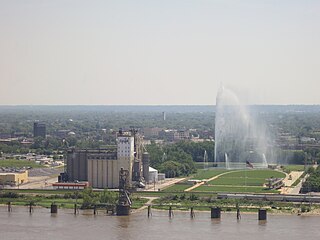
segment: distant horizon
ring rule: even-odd
[[[114,107],[120,106],[118,107],[125,106],[149,106],[153,107],[160,106],[216,106],[216,104],[167,104],[0,104],[0,107],[5,107],[24,106],[28,107],[37,106],[116,106]],[[246,104],[243,106],[320,106],[320,104]]]

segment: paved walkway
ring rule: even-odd
[[[302,186],[302,184],[309,175],[307,173],[306,176],[302,179],[298,185],[293,188],[289,189],[292,191],[289,191],[289,194],[299,194],[300,192],[300,190]]]
[[[155,184],[147,184],[145,189],[147,189],[144,191],[158,191],[159,189],[162,190],[165,188],[169,187],[177,183],[185,180],[187,178],[167,178],[166,180],[159,182]]]
[[[298,180],[303,173],[303,171],[293,171],[289,173],[291,174],[286,174],[286,176],[283,181],[285,185],[285,186],[281,188],[281,194],[298,194],[300,190],[301,186],[301,182],[296,186],[292,188],[292,184],[297,180]],[[291,180],[290,178],[291,175]]]
[[[284,181],[285,186],[289,186],[288,187],[292,186],[293,183],[300,178],[300,177],[303,173],[303,171],[294,171],[290,172],[283,181]],[[290,177],[291,175],[291,181],[290,179],[289,175]]]
[[[143,206],[138,209],[132,211],[132,213],[133,213],[144,210],[145,209],[150,205],[152,204],[152,201],[160,197],[141,197],[149,200],[148,201],[148,202],[143,205]]]

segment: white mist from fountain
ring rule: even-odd
[[[215,118],[215,162],[218,167],[224,167],[229,169],[238,168],[246,168],[246,161],[250,162],[254,166],[258,168],[265,168],[268,166],[265,153],[267,152],[268,138],[264,126],[256,121],[254,116],[249,113],[248,109],[245,105],[241,104],[239,99],[235,93],[229,89],[221,87],[217,95]]]
[[[268,163],[265,155],[263,152],[262,157],[263,157],[262,168],[267,168],[268,167]]]
[[[203,163],[204,169],[208,169],[208,155],[206,149],[204,153]]]
[[[226,169],[229,169],[227,170],[232,169],[230,167],[230,163],[229,162],[227,153],[225,153],[225,163]]]

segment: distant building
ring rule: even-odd
[[[158,173],[158,181],[164,181],[165,179],[165,173]]]
[[[190,134],[189,130],[179,130],[175,132],[174,137],[174,141],[186,140],[190,139]]]
[[[149,176],[148,183],[153,183],[158,182],[158,170],[155,169],[151,167],[149,167]]]
[[[11,135],[13,134],[2,133],[0,133],[0,139],[6,139],[14,137]]]
[[[183,140],[189,140],[190,138],[190,134],[189,130],[163,130],[165,131],[161,131],[159,134],[160,137],[165,139],[170,142],[175,142]]]
[[[43,123],[38,122],[34,122],[33,130],[34,134],[34,137],[39,137],[46,138],[46,125]]]
[[[28,182],[28,172],[27,170],[15,171],[2,171],[4,170],[0,171],[0,185],[8,185],[15,186]]]
[[[152,128],[143,128],[143,133],[144,137],[148,139],[153,138],[157,138],[159,137],[159,133],[163,130],[162,128],[154,127]]]
[[[316,138],[306,137],[301,137],[300,139],[301,143],[316,143]]]
[[[57,137],[62,138],[62,139],[67,137],[69,132],[71,131],[69,130],[58,130],[55,134]]]

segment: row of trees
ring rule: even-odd
[[[319,166],[315,169],[312,167],[309,168],[307,172],[309,175],[305,182],[302,184],[301,193],[314,192],[320,192],[320,166]]]
[[[147,146],[147,149],[150,155],[150,164],[161,172],[165,173],[167,177],[177,177],[183,175],[188,175],[194,173],[196,170],[195,161],[203,161],[205,150],[208,153],[209,161],[213,161],[214,155],[214,142],[204,142],[200,143],[186,142],[183,141],[178,143],[171,145],[160,146],[153,143],[153,144]]]
[[[95,192],[91,189],[93,188],[86,188],[86,189],[82,191],[81,196],[80,196],[83,200],[81,207],[82,209],[86,209],[91,208],[95,205],[98,204],[102,204],[115,205],[117,201],[118,197],[117,193],[106,190],[105,190],[102,192]]]
[[[32,110],[28,109],[14,108],[9,111],[0,109],[0,133],[5,134],[9,134],[19,133],[29,137],[33,137],[33,121],[40,120],[46,123],[47,134],[53,135],[59,130],[69,130],[74,132],[81,137],[88,136],[96,136],[101,134],[101,129],[108,129],[130,128],[130,126],[141,127],[158,127],[170,129],[179,129],[183,128],[188,129],[195,128],[201,130],[207,130],[213,128],[214,115],[213,111],[200,113],[196,110],[193,112],[166,112],[166,120],[163,122],[162,111],[153,111],[151,112],[147,110],[142,112],[130,111],[109,111],[102,109],[97,109],[94,106],[81,108],[71,107],[67,110],[62,108],[56,107],[56,109],[45,109],[39,108]]]

